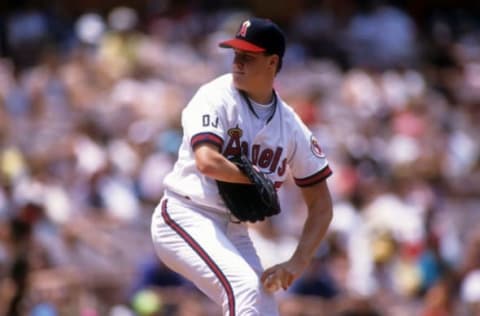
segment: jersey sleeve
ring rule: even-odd
[[[331,175],[332,171],[330,167],[326,156],[316,138],[308,127],[297,117],[296,119],[297,125],[295,136],[295,150],[292,158],[289,164],[296,185],[300,187],[307,187],[323,181]]]
[[[184,110],[182,116],[182,124],[184,135],[189,141],[193,150],[197,146],[204,143],[209,143],[214,145],[221,149],[224,141],[223,134],[223,123],[221,115],[221,101],[216,99],[215,97],[209,97],[205,90],[200,88],[190,101]]]

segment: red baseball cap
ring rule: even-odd
[[[268,19],[258,18],[251,18],[242,22],[234,38],[219,43],[219,46],[223,48],[231,48],[243,50],[245,51],[258,53],[263,52],[270,54],[275,54],[282,58],[285,51],[285,37],[281,29],[275,23]]]

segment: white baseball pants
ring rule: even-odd
[[[278,312],[274,296],[264,291],[260,278],[263,269],[249,236],[246,224],[239,224],[231,222],[228,215],[205,210],[180,197],[166,193],[152,215],[151,234],[156,253],[162,262],[170,268],[191,281],[205,294],[222,307],[224,316],[277,316]]]

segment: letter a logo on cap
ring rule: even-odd
[[[237,34],[237,36],[246,37],[247,30],[250,25],[251,25],[250,21],[246,20],[248,21],[243,22]]]

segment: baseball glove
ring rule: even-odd
[[[220,195],[228,208],[237,219],[242,222],[246,221],[254,223],[258,221],[262,221],[267,217],[280,213],[280,207],[276,190],[272,181],[261,172],[257,170],[245,155],[242,155],[229,158],[250,180],[252,184],[233,183],[216,180]]]

